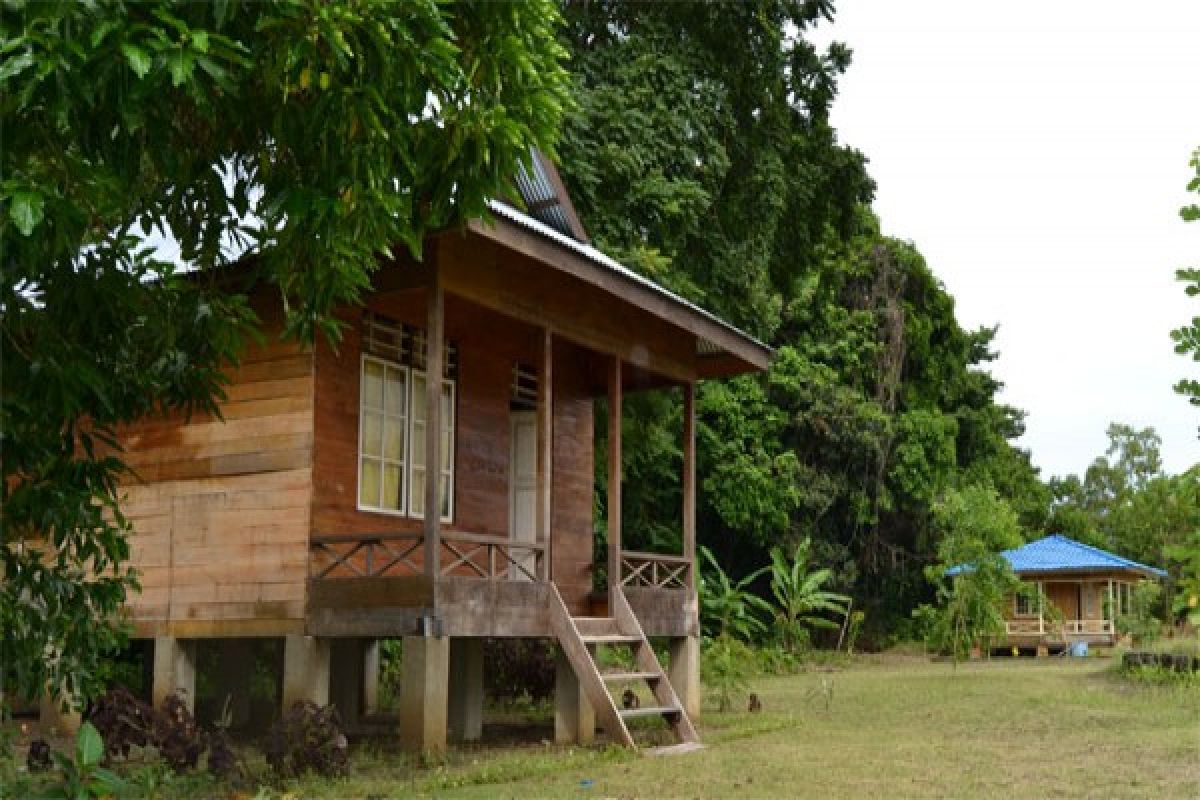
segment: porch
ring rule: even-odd
[[[1117,617],[1128,610],[1132,584],[1121,576],[1109,575],[1076,576],[1062,575],[1045,575],[1035,579],[1024,579],[1035,588],[1031,594],[1014,596],[1006,624],[1006,636],[1010,644],[1069,644],[1075,642],[1099,644],[1115,644],[1118,637],[1115,621]]]

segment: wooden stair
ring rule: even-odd
[[[636,750],[638,746],[626,721],[637,718],[662,717],[678,743],[670,748],[658,748],[655,753],[690,752],[701,747],[694,727],[622,592],[618,589],[610,589],[610,602],[614,617],[571,617],[556,587],[550,584],[550,595],[552,628],[600,724],[615,742]],[[628,647],[632,653],[635,666],[632,670],[617,672],[601,672],[595,658],[597,645]],[[612,694],[614,687],[648,685],[655,704],[625,709]]]

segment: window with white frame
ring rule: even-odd
[[[425,450],[426,408],[426,381],[423,331],[402,326],[373,313],[364,318],[360,389],[358,504],[359,509],[423,518],[424,514],[427,462]],[[447,345],[444,355],[446,369],[442,385],[441,425],[442,429],[438,475],[443,521],[451,522],[453,515],[457,352],[453,345]]]

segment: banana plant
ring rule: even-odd
[[[708,548],[701,545],[700,553],[708,569],[702,571],[699,589],[702,617],[708,632],[716,637],[732,636],[743,641],[752,641],[765,633],[767,627],[759,615],[769,616],[773,610],[769,603],[751,591],[749,587],[770,568],[763,567],[735,582],[726,574]]]
[[[790,559],[778,545],[771,550],[771,563],[768,568],[771,575],[771,589],[776,601],[776,620],[785,647],[794,650],[807,639],[808,628],[835,629],[840,625],[825,615],[846,616],[850,601],[850,597],[822,588],[833,579],[832,570],[825,568],[809,571],[810,540],[806,538],[797,545]]]

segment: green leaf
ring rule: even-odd
[[[152,62],[150,56],[141,48],[135,45],[128,43],[122,43],[120,49],[125,56],[127,62],[131,68],[139,78],[144,78],[150,70]]]
[[[39,193],[28,191],[18,191],[13,194],[9,211],[10,217],[21,233],[25,236],[30,236],[34,230],[44,217],[44,198]]]
[[[77,739],[77,760],[80,766],[92,766],[99,763],[104,753],[104,746],[102,738],[95,727],[89,722],[84,722],[79,731]]]
[[[33,64],[34,60],[32,54],[27,51],[13,58],[9,59],[0,64],[0,81],[5,81],[18,74]]]
[[[191,76],[194,64],[193,54],[189,51],[179,48],[170,54],[167,58],[167,66],[170,72],[173,86],[181,86]]]

